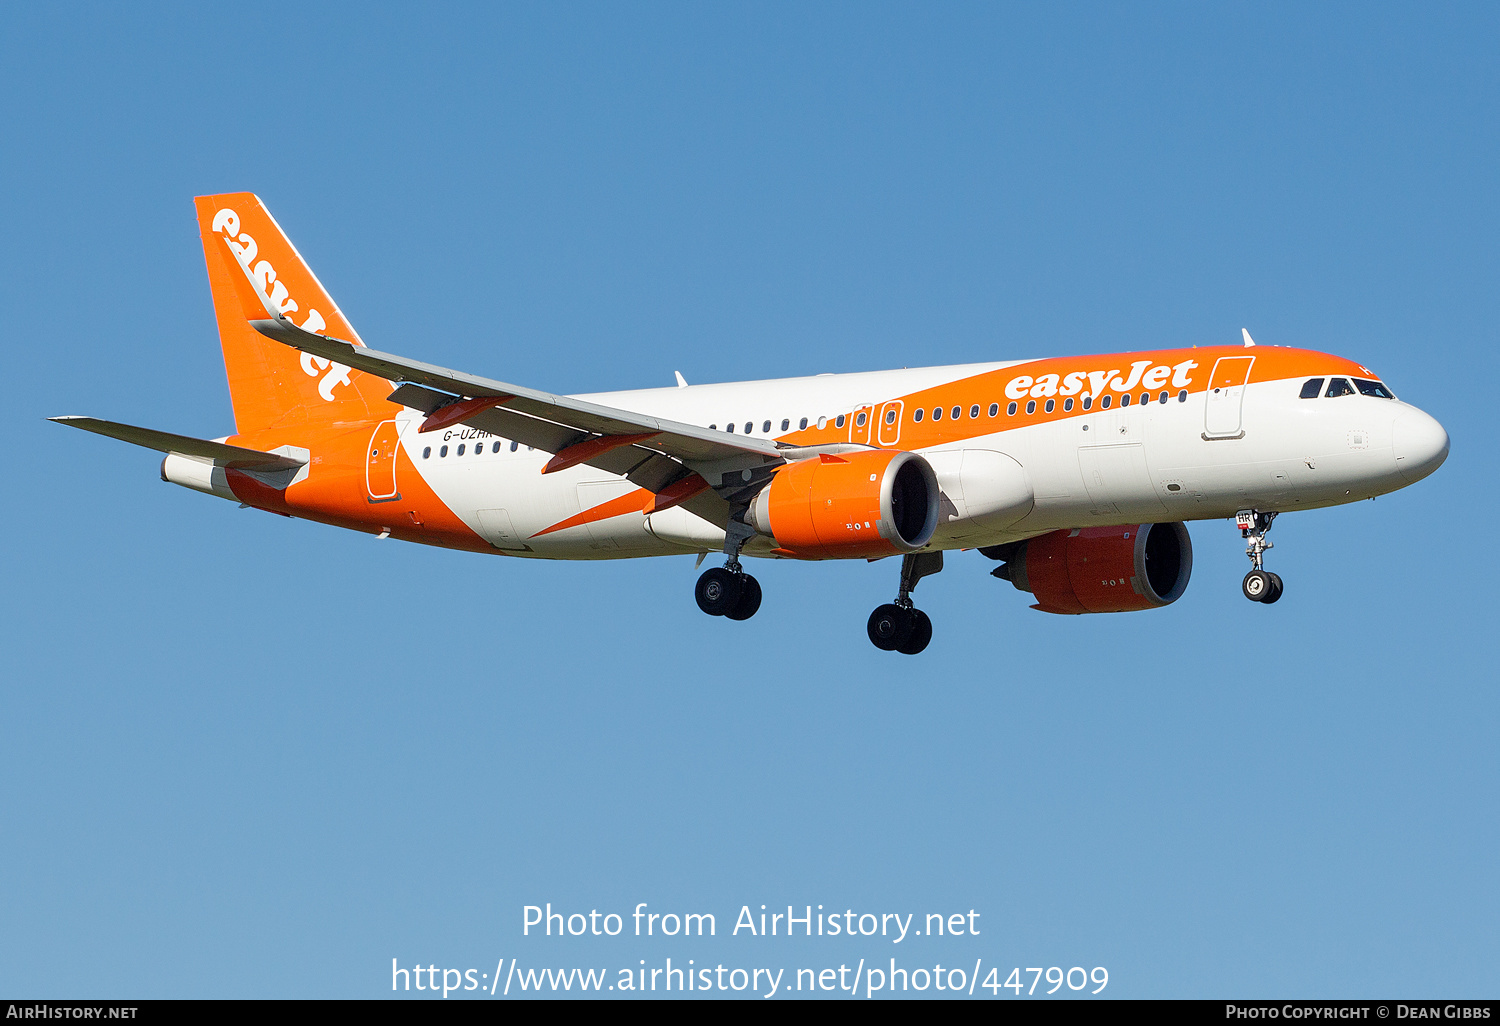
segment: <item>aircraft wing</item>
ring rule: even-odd
[[[264,336],[316,356],[394,381],[411,382],[461,398],[493,401],[474,404],[468,415],[448,419],[445,424],[468,422],[482,410],[500,408],[572,429],[574,434],[611,436],[647,434],[653,436],[647,447],[685,461],[709,462],[749,455],[779,462],[783,458],[775,441],[749,436],[735,436],[702,427],[605,406],[428,364],[309,332],[279,314],[274,318],[250,320],[251,325]]]
[[[241,305],[251,326],[262,335],[319,358],[401,384],[389,398],[428,414],[421,431],[431,431],[461,423],[556,454],[543,473],[583,463],[624,477],[658,495],[659,503],[682,504],[713,522],[727,522],[731,504],[765,483],[769,468],[787,461],[782,446],[769,439],[737,435],[598,404],[436,366],[308,331],[293,323],[264,292],[252,272],[231,255],[245,273],[245,284],[259,308],[240,290]],[[687,478],[701,477],[696,487]]]
[[[60,416],[48,418],[55,422],[107,436],[166,453],[172,453],[212,460],[228,467],[257,470],[288,470],[302,467],[306,461],[266,452],[83,416]]]

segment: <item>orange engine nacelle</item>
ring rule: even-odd
[[[868,450],[819,456],[782,466],[752,504],[747,516],[750,525],[775,540],[779,554],[803,559],[872,558],[914,551],[929,542],[938,522],[939,490],[936,475],[926,460],[908,451]]]
[[[1033,594],[1039,601],[1032,608],[1051,613],[1072,614],[1132,611],[1167,605],[1179,598],[1188,585],[1192,564],[1191,542],[1185,525],[1180,522],[1055,531],[1008,548],[1007,563],[993,573],[1010,581],[1019,589]]]

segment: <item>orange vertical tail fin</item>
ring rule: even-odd
[[[266,338],[249,325],[249,319],[264,317],[263,305],[246,276],[247,270],[263,293],[284,314],[305,329],[362,345],[362,341],[258,197],[248,192],[197,197],[195,203],[237,429],[240,434],[275,427],[364,423],[389,417],[396,407],[386,400],[392,385],[387,381],[296,350]]]

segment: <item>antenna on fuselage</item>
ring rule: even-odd
[[[1242,328],[1242,333],[1245,347],[1253,347],[1256,345],[1246,328]]]
[[[674,371],[677,387],[682,388],[688,387],[688,383],[680,372],[681,371]]]

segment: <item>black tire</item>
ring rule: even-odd
[[[1271,575],[1262,570],[1253,570],[1244,577],[1242,584],[1242,592],[1247,599],[1257,602],[1265,602],[1273,587]]]
[[[1266,604],[1273,604],[1281,598],[1284,590],[1284,586],[1281,578],[1276,573],[1269,573],[1268,575],[1271,579],[1271,589],[1262,601]]]
[[[695,589],[695,598],[701,610],[709,615],[718,616],[726,615],[737,606],[742,590],[741,577],[724,568],[713,568],[701,574]]]
[[[729,619],[739,621],[746,620],[753,616],[760,607],[762,599],[762,591],[757,579],[748,574],[741,574],[741,591],[738,601],[732,610],[724,614]]]
[[[932,624],[930,618],[922,611],[918,609],[911,609],[910,614],[912,622],[911,632],[902,644],[898,645],[896,650],[906,655],[916,655],[923,651],[929,644],[932,636]]]
[[[913,625],[913,620],[909,612],[894,604],[889,603],[877,607],[872,613],[867,623],[867,633],[872,643],[878,648],[884,651],[894,651],[909,638]]]

